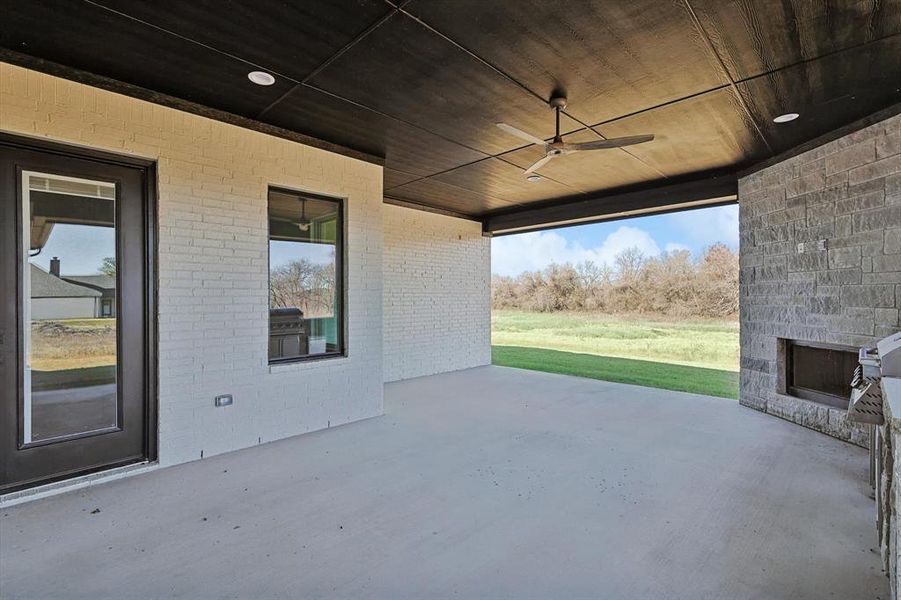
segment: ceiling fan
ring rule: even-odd
[[[560,113],[566,106],[568,100],[564,97],[555,96],[550,99],[549,104],[556,111],[556,134],[551,142],[546,142],[540,138],[523,131],[506,123],[496,123],[497,127],[519,138],[537,145],[544,147],[546,155],[525,170],[524,175],[529,176],[554,158],[575,152],[616,148],[647,142],[655,139],[653,134],[616,138],[580,143],[566,143],[562,140],[560,130]]]
[[[295,223],[300,231],[305,232],[309,231],[311,223],[311,221],[305,217],[305,206],[306,200],[301,200],[302,206],[302,214],[299,222]]]

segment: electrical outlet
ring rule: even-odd
[[[800,254],[804,253],[805,251],[804,243],[798,243],[797,246],[797,253]]]
[[[827,241],[826,239],[822,239],[817,241],[817,249],[820,251],[825,251],[827,248]]]
[[[233,404],[233,396],[230,394],[220,395],[215,397],[214,402],[215,407],[222,407],[229,406]]]

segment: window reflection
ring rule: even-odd
[[[24,218],[23,255],[26,260],[23,284],[25,290],[23,312],[25,326],[24,409],[24,444],[114,428],[119,424],[116,382],[117,354],[116,299],[115,184],[42,173],[24,172],[22,182],[22,210]]]
[[[270,325],[269,354],[270,362],[343,352],[341,329],[342,318],[341,263],[341,201],[276,190],[269,193],[269,231]]]

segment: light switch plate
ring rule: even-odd
[[[233,395],[229,394],[222,395],[216,396],[214,400],[214,406],[219,407],[229,406],[233,404]]]

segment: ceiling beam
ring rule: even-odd
[[[473,221],[482,222],[481,218],[444,208],[431,206],[429,205],[390,196],[390,191],[386,191],[382,201],[387,204],[412,209],[450,217]]]
[[[602,193],[592,194],[573,199],[544,204],[535,208],[525,208],[488,215],[483,218],[483,231],[486,235],[494,236],[627,218],[641,215],[654,214],[735,203],[737,199],[738,179],[734,172],[710,174],[706,176],[658,186],[615,193]]]

